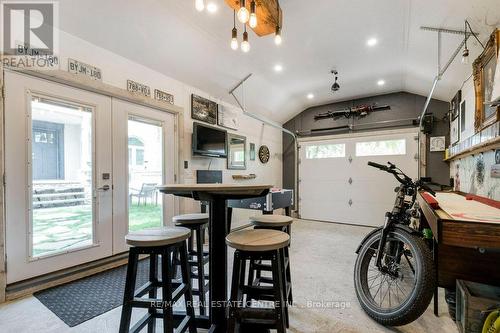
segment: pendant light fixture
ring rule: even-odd
[[[465,25],[464,36],[465,36],[464,43],[464,47],[461,63],[467,65],[469,62],[469,51],[467,45],[467,25],[467,21],[465,21]]]
[[[274,41],[276,45],[281,45],[282,41],[281,33],[280,18],[280,8],[278,0],[277,2],[278,20],[277,20],[275,36]]]
[[[274,40],[275,44],[279,46],[280,45],[282,44],[281,29],[279,26],[276,26],[276,31]]]
[[[237,11],[233,10],[233,27],[232,32],[231,47],[233,50],[237,50],[239,46],[237,37],[236,18],[236,12]]]
[[[204,10],[205,6],[204,0],[195,0],[195,6],[196,10],[200,12]]]
[[[469,50],[467,44],[467,39],[471,36],[473,36],[483,49],[484,51],[485,47],[484,44],[480,41],[476,34],[472,29],[468,21],[469,20],[465,20],[464,41],[464,49],[462,54],[462,58],[461,62],[464,64],[468,64],[469,62]]]
[[[243,35],[243,42],[241,44],[241,49],[244,53],[248,53],[250,50],[250,44],[248,40],[248,32],[246,30],[246,26],[245,24],[245,29]]]
[[[249,21],[249,17],[250,15],[248,10],[246,7],[246,0],[240,0],[240,8],[238,11],[238,18],[241,23],[245,24]]]
[[[252,29],[257,27],[258,21],[257,23],[256,6],[256,1],[254,0],[252,0],[250,6],[250,11],[249,24]]]

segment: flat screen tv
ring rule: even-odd
[[[227,138],[227,132],[221,129],[205,125],[195,122],[193,125],[192,150],[193,155],[202,156],[223,158],[227,158],[227,146],[226,142]]]

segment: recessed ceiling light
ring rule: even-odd
[[[211,2],[207,4],[206,8],[208,12],[213,13],[217,12],[218,8],[216,4],[212,2]]]
[[[310,93],[307,95],[308,100],[309,99],[313,99],[314,98],[314,94]]]
[[[378,42],[379,41],[375,38],[372,38],[368,39],[366,43],[368,47],[369,46],[372,47],[376,45]]]
[[[283,66],[281,64],[277,64],[274,66],[274,70],[277,72],[279,72],[283,71]]]
[[[383,80],[379,80],[378,82],[377,80],[377,85],[380,86],[381,86],[385,85],[385,81]]]

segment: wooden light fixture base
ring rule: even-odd
[[[257,4],[256,12],[258,23],[257,27],[252,30],[260,37],[276,33],[276,26],[278,25],[282,28],[282,19],[283,17],[281,7],[278,14],[278,4],[277,0],[256,0],[256,6]],[[225,0],[226,4],[230,6],[234,10],[238,11],[240,7],[240,0]],[[250,6],[251,0],[246,0],[246,7],[250,12]]]

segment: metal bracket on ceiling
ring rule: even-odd
[[[418,145],[420,148],[420,142],[421,130],[425,114],[430,103],[436,87],[438,82],[442,77],[454,60],[459,53],[462,48],[465,44],[469,37],[473,36],[477,36],[478,34],[472,31],[464,31],[452,29],[430,27],[426,26],[421,26],[421,30],[433,32],[437,32],[438,36],[438,63],[437,74],[434,79],[432,87],[428,96],[425,103],[419,119]],[[443,67],[441,67],[441,38],[442,33],[460,35],[464,36],[464,38],[450,57]],[[418,172],[419,179],[421,175],[421,169],[419,165]]]
[[[235,91],[243,85],[254,73],[250,73],[241,80],[231,89],[228,92],[235,100],[238,105],[241,109],[244,115],[248,116],[270,126],[278,129],[292,137],[294,144],[294,152],[295,166],[294,170],[295,174],[295,190],[298,194],[299,173],[298,169],[299,161],[298,154],[299,146],[298,141],[298,137],[296,134],[277,123],[261,116],[247,111],[235,94]],[[295,209],[298,213],[298,205],[297,199],[298,195],[294,195],[294,203]]]

